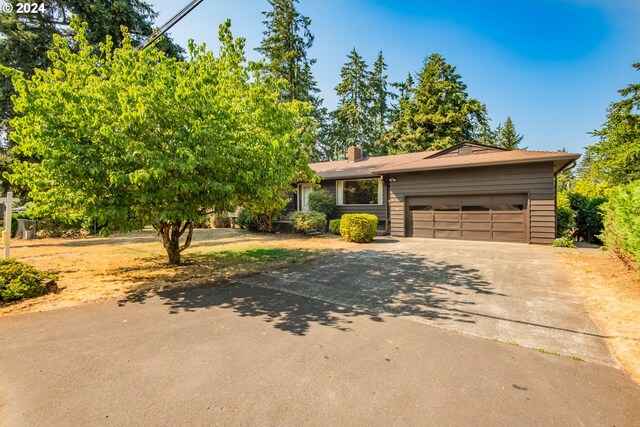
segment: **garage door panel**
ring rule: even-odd
[[[437,221],[460,221],[460,213],[456,212],[457,213],[447,213],[435,212],[434,215],[434,219]]]
[[[493,240],[507,241],[516,242],[522,242],[525,237],[524,232],[517,232],[497,231],[493,231],[492,236],[493,234]]]
[[[462,233],[462,239],[481,240],[491,240],[492,236],[490,231],[479,231],[463,230]]]
[[[434,228],[438,229],[447,230],[458,230],[462,227],[460,222],[452,222],[438,221],[438,222],[434,224]]]
[[[462,227],[460,227],[464,230],[491,230],[491,223],[489,222],[466,222],[462,221]]]
[[[467,213],[463,212],[461,216],[463,221],[476,222],[489,222],[491,219],[491,214],[489,213]]]
[[[428,238],[432,238],[434,237],[433,230],[415,229],[414,230],[413,236],[415,237]]]
[[[493,225],[493,230],[496,231],[522,231],[523,229],[523,224],[520,222],[494,222]]]
[[[433,219],[433,212],[421,211],[414,211],[412,212],[414,220],[415,221],[432,221]]]
[[[434,234],[435,238],[454,239],[458,239],[462,236],[460,236],[460,231],[458,230],[443,230],[435,229]]]
[[[524,218],[522,213],[521,212],[515,213],[495,213],[495,211],[492,215],[492,218],[494,222],[498,221],[499,222],[520,222],[522,223]]]

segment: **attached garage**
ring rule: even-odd
[[[497,194],[493,195],[432,196],[412,197],[407,198],[405,219],[407,237],[441,238],[452,239],[500,241],[515,242],[527,242],[527,211],[527,194]]]
[[[578,159],[580,155],[564,152],[517,150],[508,150],[467,142],[463,142],[447,149],[367,158],[359,147],[350,147],[347,160],[315,163],[309,166],[322,178],[321,188],[336,197],[336,207],[333,214],[336,218],[345,213],[370,213],[377,216],[383,232],[400,237],[409,237],[549,244],[556,238],[556,175]],[[346,190],[363,192],[363,197],[346,197]],[[377,193],[369,183],[377,183]]]

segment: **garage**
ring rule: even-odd
[[[527,202],[528,198],[526,194],[497,194],[493,195],[433,196],[416,196],[407,198],[406,207],[407,211],[405,215],[406,223],[407,237],[416,237],[494,241],[517,242],[527,242],[527,215],[528,209]]]

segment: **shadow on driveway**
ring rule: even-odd
[[[500,297],[504,295],[496,291],[478,270],[444,262],[432,262],[408,253],[365,250],[338,254],[298,265],[293,265],[273,273],[240,278],[230,282],[183,290],[163,290],[155,292],[136,292],[119,301],[120,306],[130,303],[144,303],[147,298],[155,295],[162,300],[172,314],[216,307],[229,308],[242,316],[265,318],[267,322],[272,322],[275,328],[298,335],[304,335],[312,322],[344,331],[349,331],[348,323],[343,320],[353,316],[366,316],[375,321],[383,321],[378,313],[389,313],[393,315],[411,315],[431,319],[444,319],[462,322],[474,322],[471,315],[462,311],[451,310],[452,306],[467,307],[475,303],[452,298],[469,292]],[[286,298],[289,293],[319,300],[312,304],[306,304],[299,298]]]

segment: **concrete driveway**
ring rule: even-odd
[[[375,243],[363,245],[354,251],[254,278],[244,279],[243,283],[261,286],[375,313],[383,313],[478,336],[583,359],[605,364],[616,364],[600,332],[585,310],[569,283],[569,279],[550,247],[505,243],[418,239],[378,238]]]

